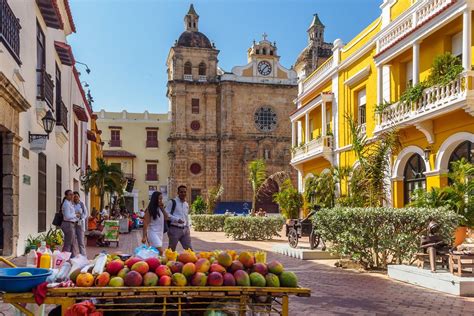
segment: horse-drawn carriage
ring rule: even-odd
[[[320,236],[315,229],[311,218],[315,215],[317,210],[312,210],[305,218],[301,219],[292,219],[287,222],[286,227],[286,235],[288,238],[289,245],[293,248],[296,248],[301,237],[309,237],[310,249],[314,249],[318,247],[319,243],[323,242],[323,248],[322,250],[325,250],[325,245]]]

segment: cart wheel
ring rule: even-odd
[[[312,230],[310,235],[309,238],[310,245],[310,249],[314,249],[318,247],[319,244],[321,239],[319,234],[313,230]]]
[[[298,236],[297,231],[293,228],[291,228],[288,233],[288,240],[290,247],[295,248],[297,247],[298,243]]]

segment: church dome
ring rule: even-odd
[[[200,32],[196,31],[184,31],[180,36],[177,42],[177,46],[187,47],[202,48],[212,48],[211,42],[210,41],[207,37],[207,36]]]

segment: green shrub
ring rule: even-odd
[[[446,241],[450,243],[455,229],[463,218],[454,212],[446,209],[424,208],[347,208],[337,207],[332,209],[324,209],[317,213],[314,219],[318,231],[322,237],[330,246],[331,251],[342,256],[346,256],[368,268],[386,268],[387,264],[409,262],[413,259],[413,255],[419,251],[420,241],[420,236],[426,233],[426,229],[430,220],[434,220],[440,224],[440,232]]]
[[[230,216],[226,215],[211,215],[207,214],[203,215],[199,215],[191,215],[191,223],[195,231],[212,232],[220,232],[224,231],[224,223],[226,218]]]
[[[191,206],[191,214],[205,214],[207,207],[207,206],[203,198],[199,194],[194,201]]]
[[[256,216],[234,216],[226,218],[224,229],[226,236],[236,240],[267,240],[271,239],[275,236],[279,236],[279,235],[285,222],[285,218],[279,215],[277,216],[260,217]]]
[[[273,195],[273,201],[279,205],[282,215],[288,219],[294,219],[298,218],[300,209],[303,205],[303,197],[301,193],[295,188],[294,188],[290,179],[287,179],[282,183],[278,192]]]

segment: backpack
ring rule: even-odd
[[[163,233],[166,233],[171,225],[171,220],[168,220],[164,222]],[[175,199],[172,199],[172,208],[170,214],[171,215],[173,215],[175,211],[176,207],[176,203]]]

